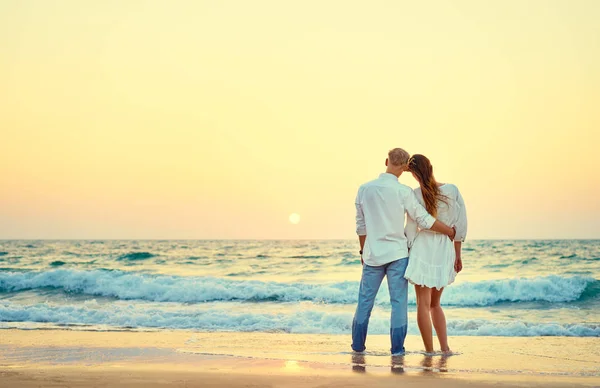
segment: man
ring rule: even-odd
[[[399,147],[389,151],[386,161],[387,170],[376,179],[361,186],[356,197],[356,225],[359,238],[361,259],[363,266],[358,302],[352,326],[352,349],[356,352],[364,352],[369,320],[376,296],[384,276],[387,276],[391,307],[392,307],[390,332],[391,342],[391,351],[393,355],[404,354],[404,342],[407,331],[407,307],[408,283],[404,276],[408,261],[408,247],[404,230],[405,212],[417,222],[420,227],[444,234],[453,239],[456,231],[432,217],[418,201],[412,189],[398,182],[400,175],[407,170],[409,154]]]

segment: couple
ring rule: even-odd
[[[462,269],[461,244],[465,237],[467,228],[466,210],[462,197],[456,185],[436,183],[429,159],[422,155],[409,155],[404,149],[396,148],[389,152],[386,162],[387,170],[376,179],[361,186],[356,197],[356,225],[359,238],[361,259],[363,266],[357,307],[352,326],[352,349],[356,352],[364,352],[369,319],[382,280],[386,274],[392,310],[390,334],[392,355],[404,354],[404,342],[407,332],[407,309],[408,281],[415,285],[417,304],[417,321],[427,353],[433,352],[432,319],[442,352],[450,352],[447,339],[445,317],[440,305],[443,288],[453,282],[457,273]],[[413,190],[397,181],[404,171],[410,171],[421,187]],[[405,212],[407,219],[405,228]]]

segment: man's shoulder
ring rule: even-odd
[[[383,187],[392,187],[398,191],[404,194],[410,193],[414,190],[410,187],[397,181],[384,181],[379,178],[377,178],[362,184],[359,188],[359,191],[364,190],[365,188],[382,186]]]
[[[398,182],[398,191],[406,195],[407,195],[413,192],[413,189],[409,186]]]
[[[379,178],[376,179],[371,180],[367,182],[366,182],[359,186],[359,190],[372,186],[377,186],[380,180]]]
[[[357,191],[357,196],[356,200],[359,201],[359,199],[364,197],[365,190],[371,185],[372,181],[370,181],[360,185]]]

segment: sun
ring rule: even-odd
[[[291,213],[289,217],[289,221],[293,224],[298,224],[300,221],[300,215],[296,213]]]

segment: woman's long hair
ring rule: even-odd
[[[441,201],[447,204],[447,198],[443,195],[433,174],[433,168],[428,158],[420,154],[415,154],[409,159],[408,170],[414,174],[420,185],[426,209],[432,216],[436,217],[438,201]]]

